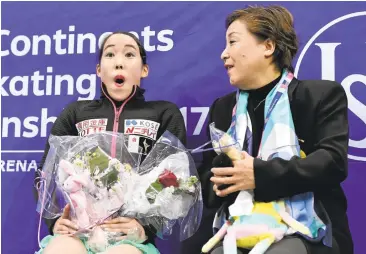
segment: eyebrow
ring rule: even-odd
[[[126,44],[125,47],[131,47],[136,50],[136,47],[134,45],[130,44]]]
[[[125,47],[131,47],[136,50],[136,47],[134,45],[130,44],[126,44]],[[110,47],[114,47],[115,45],[114,44],[110,44],[108,45],[103,49],[105,50]]]
[[[112,44],[107,45],[104,49],[104,52],[107,48],[111,47],[114,47],[116,45]]]
[[[228,35],[228,37],[234,34],[240,34],[237,32],[230,32]]]

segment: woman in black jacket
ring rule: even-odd
[[[231,83],[238,91],[217,99],[211,106],[209,124],[215,122],[216,128],[234,135],[244,151],[243,158],[232,165],[217,167],[223,159],[213,151],[204,153],[203,165],[200,170],[205,205],[210,208],[219,208],[214,224],[218,229],[223,223],[222,218],[229,217],[229,208],[236,200],[240,191],[254,190],[254,200],[258,202],[269,202],[305,193],[313,193],[314,210],[327,227],[326,233],[320,239],[310,239],[296,234],[285,238],[271,246],[266,253],[287,253],[306,254],[310,253],[353,254],[353,245],[347,218],[347,202],[340,183],[347,178],[347,160],[348,140],[347,97],[341,85],[331,81],[300,81],[293,77],[291,62],[298,49],[297,39],[293,24],[293,17],[286,8],[275,6],[269,7],[250,7],[235,11],[226,18],[226,47],[221,55]],[[265,158],[264,153],[271,153],[262,149],[268,139],[266,127],[275,128],[276,121],[282,124],[283,130],[277,126],[278,135],[275,139],[271,136],[273,142],[282,143],[288,132],[294,131],[294,144],[299,144],[302,154],[306,154],[306,159],[296,155],[285,159],[279,152]],[[286,122],[282,123],[283,117],[272,116],[270,112],[274,112],[275,108],[288,106],[287,116],[292,124]],[[223,253],[223,246],[216,246],[212,254]],[[276,93],[281,94],[281,99],[268,100]],[[246,127],[241,129],[239,122],[244,120]],[[238,249],[238,253],[248,253],[247,249]],[[240,115],[243,110],[245,114]]]

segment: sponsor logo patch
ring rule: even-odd
[[[95,119],[85,120],[77,123],[76,126],[78,133],[79,136],[84,137],[89,135],[92,134],[106,131],[106,127],[108,122],[108,119],[106,118],[102,119]]]
[[[124,134],[133,135],[137,135],[142,136],[155,141],[157,137],[157,133],[160,125],[161,124],[153,121],[140,119],[126,119],[125,122],[124,130]]]

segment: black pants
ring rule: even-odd
[[[333,238],[332,248],[327,247],[322,244],[318,244],[308,243],[299,238],[295,237],[289,236],[274,244],[266,251],[266,254],[340,254],[337,243]],[[224,254],[223,250],[222,243],[214,248],[209,254]],[[250,250],[244,249],[238,249],[238,254],[248,254]]]

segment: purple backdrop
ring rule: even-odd
[[[151,76],[142,83],[147,90],[147,99],[168,99],[178,104],[186,119],[190,148],[205,142],[205,125],[209,106],[215,98],[232,91],[220,58],[225,42],[224,18],[233,10],[245,6],[239,2],[144,2],[73,3],[69,2],[36,3],[2,2],[1,59],[2,66],[1,87],[2,194],[2,253],[30,253],[37,249],[36,237],[38,221],[32,190],[34,170],[41,157],[46,139],[55,118],[66,104],[77,99],[91,99],[99,96],[99,84],[95,72],[99,37],[105,32],[124,30],[135,32],[146,46]],[[344,183],[349,203],[349,216],[356,254],[364,253],[363,233],[366,223],[362,216],[366,213],[366,205],[357,198],[366,192],[366,186],[363,182],[366,178],[366,109],[366,2],[323,2],[301,3],[279,2],[293,13],[300,42],[299,54],[295,61],[297,77],[301,79],[330,79],[343,83],[349,98],[350,141],[349,158],[349,177]],[[159,243],[163,253],[178,253],[168,241]]]

